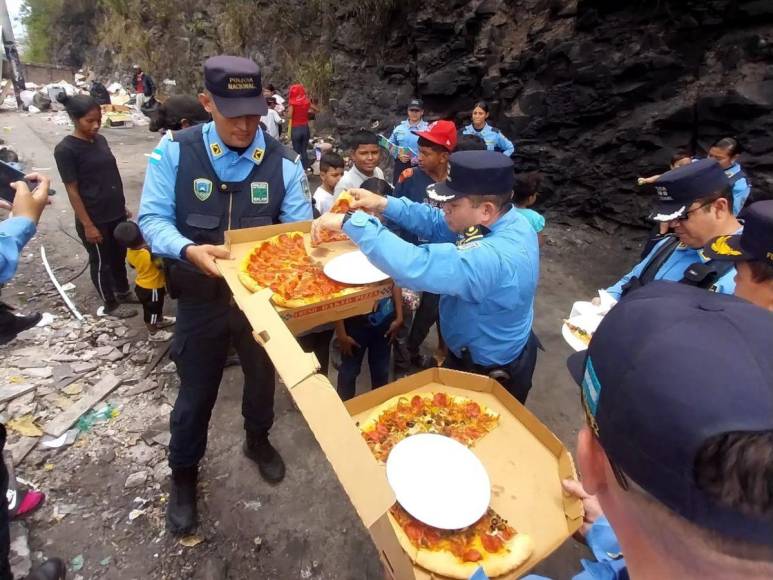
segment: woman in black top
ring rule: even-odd
[[[120,304],[136,303],[129,286],[125,262],[126,250],[114,239],[113,232],[116,226],[131,216],[126,207],[122,183],[116,161],[105,138],[98,133],[101,126],[101,107],[90,95],[67,96],[63,94],[58,98],[64,105],[74,125],[73,134],[65,137],[55,148],[54,154],[59,172],[75,214],[76,230],[89,255],[91,278],[104,304],[104,313],[121,318],[127,318],[136,315],[137,311]]]

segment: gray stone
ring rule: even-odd
[[[125,488],[129,489],[138,487],[143,485],[146,483],[148,476],[148,471],[140,471],[131,474],[125,481]]]
[[[46,379],[52,376],[52,367],[43,367],[41,368],[27,368],[22,371],[24,375],[36,378],[42,379]]]

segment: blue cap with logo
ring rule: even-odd
[[[662,175],[653,183],[658,199],[652,219],[656,221],[667,222],[683,216],[694,201],[719,193],[729,186],[729,181],[725,173],[717,162],[711,159],[703,159],[669,171]]]
[[[423,110],[423,103],[421,99],[415,98],[408,103],[407,109],[410,110]]]
[[[750,204],[743,213],[744,227],[741,234],[720,236],[711,240],[704,249],[704,254],[711,259],[731,261],[763,261],[773,266],[773,200],[765,200]]]
[[[513,163],[511,159],[500,152],[486,150],[476,151],[461,151],[452,154],[449,159],[449,170],[447,179],[427,187],[427,192],[430,199],[439,202],[447,202],[457,198],[472,195],[499,195],[512,194],[514,183]]]
[[[204,64],[204,77],[206,89],[211,93],[218,110],[224,116],[230,118],[244,116],[261,116],[267,114],[268,107],[262,91],[261,74],[259,66],[248,58],[226,55],[219,55],[207,59]]]
[[[657,281],[631,292],[607,314],[594,334],[587,351],[570,356],[567,367],[582,390],[582,398],[590,424],[612,465],[675,513],[698,526],[727,536],[756,543],[770,543],[773,526],[773,514],[757,517],[721,501],[701,487],[694,474],[695,460],[708,442],[730,432],[763,432],[773,429],[773,314],[738,298],[672,282]]]

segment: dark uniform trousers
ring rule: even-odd
[[[531,332],[526,344],[520,355],[509,364],[500,366],[484,366],[473,363],[466,352],[462,357],[456,356],[450,349],[443,366],[446,368],[490,376],[502,384],[508,392],[514,396],[518,401],[524,404],[532,385],[533,374],[536,366],[537,352],[540,347],[539,341],[535,334]]]
[[[245,431],[256,436],[267,434],[273,422],[273,407],[275,387],[275,373],[273,365],[265,351],[256,341],[246,317],[227,297],[231,293],[226,289],[227,295],[215,302],[201,302],[180,300],[178,304],[176,330],[170,354],[176,365],[181,385],[170,420],[171,435],[169,462],[172,468],[193,466],[199,462],[205,453],[209,421],[217,396],[229,348],[232,343],[238,354],[244,376],[242,407]]]
[[[172,260],[168,265],[167,285],[171,296],[178,299],[176,328],[170,354],[177,367],[181,385],[170,420],[171,435],[169,461],[171,468],[194,466],[202,459],[206,448],[208,425],[216,399],[230,345],[234,346],[239,356],[244,378],[242,412],[248,436],[266,436],[272,424],[275,381],[275,370],[264,349],[255,341],[247,319],[234,303],[225,281],[206,277],[186,262]],[[283,158],[294,160],[298,157],[266,134],[266,149],[261,161],[242,182],[225,182],[220,180],[209,162],[200,125],[175,133],[173,138],[180,143],[180,159],[176,180],[176,226],[183,235],[200,244],[221,244],[225,230],[259,226],[277,223],[285,193],[282,168]],[[197,184],[208,184],[197,198]]]

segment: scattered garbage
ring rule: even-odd
[[[106,403],[98,410],[91,410],[87,413],[79,418],[76,424],[77,429],[81,432],[88,432],[96,423],[105,422],[119,415],[120,411],[112,406],[110,403]]]
[[[56,318],[56,316],[45,311],[42,315],[41,320],[37,323],[36,327],[42,327],[49,326]]]
[[[48,435],[44,435],[41,439],[40,444],[44,447],[55,449],[65,447],[73,444],[76,440],[80,432],[77,428],[69,430],[59,437],[55,437]]]
[[[25,415],[9,420],[6,424],[7,428],[27,437],[42,437],[43,432],[35,423],[34,417],[31,415]]]
[[[185,547],[194,547],[202,543],[205,540],[201,536],[195,535],[189,535],[181,538],[179,541],[180,544]]]
[[[84,564],[84,558],[82,554],[79,554],[70,561],[70,565],[73,571],[78,572],[83,568]]]

